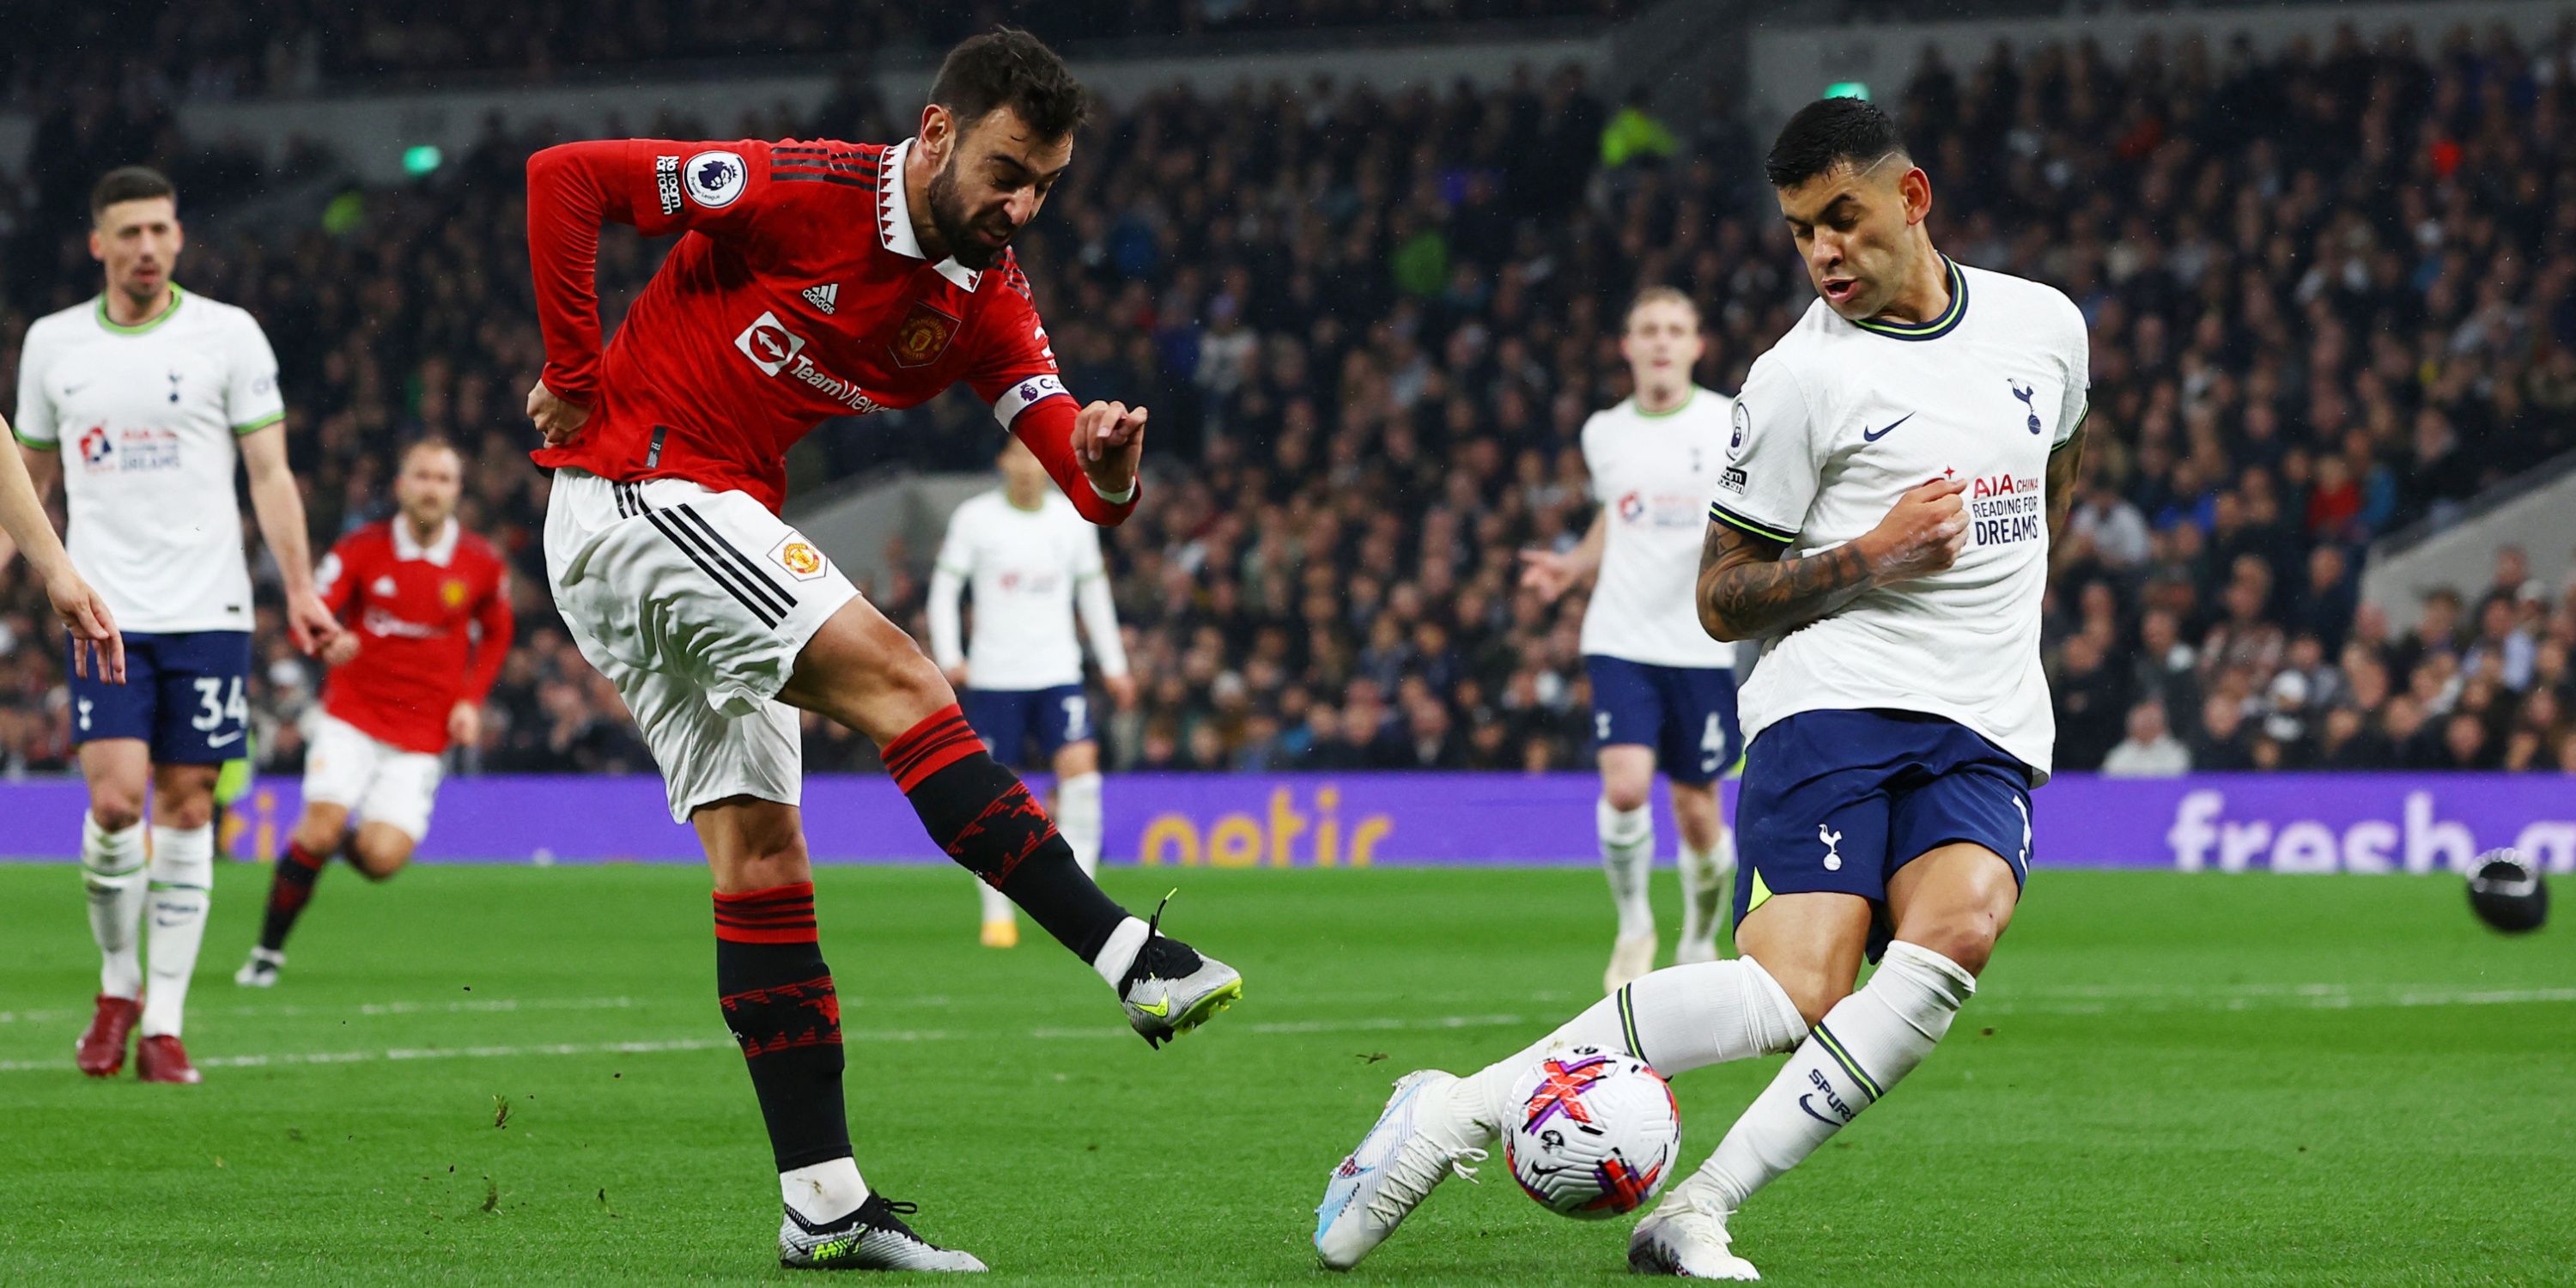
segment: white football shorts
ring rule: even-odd
[[[577,469],[561,469],[553,479],[545,541],[550,587],[580,652],[619,689],[663,773],[672,818],[683,823],[698,806],[741,794],[793,805],[801,801],[801,747],[797,712],[776,700],[805,644],[830,616],[859,593],[825,554],[751,496],[673,478],[618,484]]]
[[[377,739],[350,724],[324,712],[316,712],[306,759],[302,794],[306,801],[338,805],[362,821],[389,824],[417,844],[425,839],[443,767],[438,755],[407,750]]]

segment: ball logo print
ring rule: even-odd
[[[683,168],[687,196],[700,207],[720,210],[739,199],[747,188],[747,171],[742,158],[732,151],[708,151],[690,157]]]
[[[1651,1200],[1669,1177],[1678,1150],[1680,1129],[1677,1105],[1667,1084],[1648,1064],[1632,1055],[1585,1045],[1546,1060],[1515,1084],[1511,1096],[1522,1107],[1503,1141],[1508,1165],[1525,1193],[1553,1212],[1579,1219],[1600,1219],[1635,1211]]]
[[[1740,459],[1749,439],[1751,425],[1749,409],[1745,403],[1740,400],[1734,404],[1732,415],[1732,429],[1726,452],[1727,459],[1731,462]]]

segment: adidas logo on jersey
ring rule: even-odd
[[[802,292],[803,297],[824,314],[831,315],[835,313],[838,287],[836,283],[828,283],[808,288]]]

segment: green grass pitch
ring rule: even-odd
[[[17,1283],[731,1283],[773,1281],[777,1198],[751,1090],[714,1014],[705,878],[692,868],[421,868],[382,888],[327,873],[279,989],[257,994],[229,982],[255,928],[265,869],[222,871],[187,1036],[208,1080],[197,1089],[83,1080],[69,1062],[95,976],[76,875],[68,866],[0,866],[0,1280]],[[1978,997],[1929,1064],[1739,1218],[1737,1248],[1785,1284],[2567,1283],[2576,1278],[2576,944],[2565,925],[2512,941],[2475,925],[2454,880],[2041,872]],[[1112,892],[1141,908],[1177,881],[1172,927],[1246,971],[1244,1004],[1160,1054],[1128,1034],[1101,984],[1038,935],[1008,953],[975,946],[973,891],[955,871],[834,869],[819,879],[826,948],[844,992],[853,1137],[873,1185],[919,1204],[925,1233],[983,1256],[1007,1279],[1112,1283],[1605,1283],[1622,1273],[1626,1222],[1574,1223],[1544,1214],[1494,1168],[1482,1187],[1452,1182],[1347,1282],[1314,1269],[1307,1240],[1324,1178],[1408,1068],[1475,1066],[1590,1001],[1610,936],[1608,900],[1591,871],[1117,871]],[[1778,1063],[1767,1060],[1682,1076],[1686,1163],[1696,1164]]]

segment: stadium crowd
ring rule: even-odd
[[[2045,649],[2059,712],[2061,769],[2492,767],[2576,772],[2576,587],[2533,583],[2521,551],[2499,551],[2493,584],[2436,593],[2408,631],[2357,595],[2364,546],[2413,525],[2450,523],[2480,490],[2576,446],[2576,36],[2536,49],[2463,33],[2432,46],[2347,40],[2267,58],[2234,47],[2150,46],[2116,66],[2091,48],[2002,49],[1973,69],[1925,57],[1900,108],[1936,192],[1935,237],[1957,259],[2061,285],[2093,323],[2093,415],[2084,488],[2058,555]],[[1624,129],[1572,69],[1481,92],[1303,95],[1249,87],[1220,102],[1176,92],[1103,115],[1020,252],[1074,391],[1152,405],[1153,501],[1106,541],[1143,700],[1106,726],[1113,768],[1577,767],[1588,762],[1578,594],[1550,605],[1516,588],[1517,550],[1576,541],[1592,513],[1576,441],[1585,416],[1628,392],[1615,344],[1625,300],[1644,284],[1680,285],[1707,310],[1705,384],[1726,391],[1813,298],[1762,189],[1754,140],[1726,110],[1669,131]],[[431,432],[462,442],[470,462],[465,519],[513,557],[521,631],[469,769],[643,771],[650,765],[616,701],[552,622],[536,540],[547,482],[528,462],[520,398],[541,361],[521,244],[520,160],[550,138],[497,135],[423,183],[343,195],[316,224],[200,233],[179,276],[194,289],[250,307],[276,341],[314,523],[326,536],[383,513],[391,445]],[[0,375],[30,318],[94,294],[77,195],[89,176],[60,172],[6,194]],[[0,758],[10,770],[61,766],[68,742],[59,666],[22,568],[0,569]],[[956,395],[924,409],[827,428],[800,479],[900,467],[982,468],[994,441],[983,409]],[[39,158],[157,156],[176,165],[190,207],[192,174],[249,188],[235,159],[184,152],[162,106],[82,100],[49,115]],[[855,85],[813,119],[635,123],[650,134],[899,138],[902,120]],[[271,767],[292,767],[315,672],[265,629],[260,744]],[[602,295],[614,310],[651,271],[656,246],[612,235],[602,248]],[[865,741],[809,717],[813,768],[872,767]],[[920,581],[897,572],[870,597],[924,636]]]

